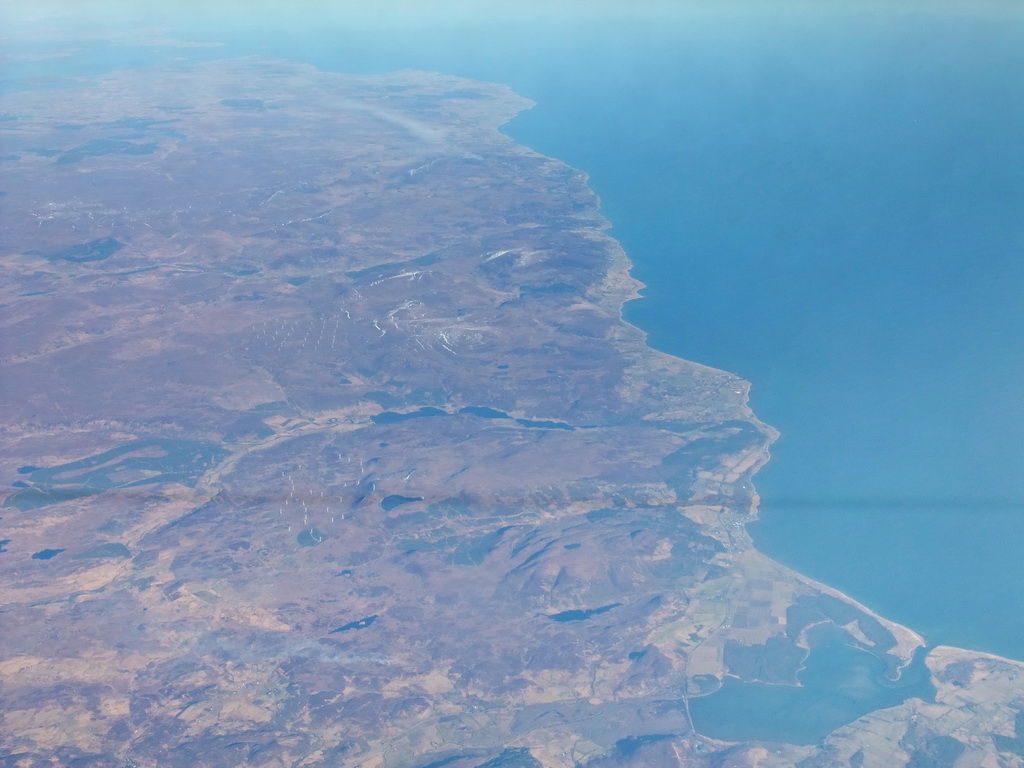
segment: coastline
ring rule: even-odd
[[[634,263],[619,241],[606,233],[614,225],[601,212],[601,200],[589,185],[590,174],[578,168],[572,168],[593,196],[595,203],[594,214],[612,257],[600,294],[606,306],[614,307],[625,334],[635,334],[634,343],[638,344],[646,354],[662,358],[672,364],[680,364],[700,370],[710,376],[725,376],[741,388],[740,406],[746,418],[765,435],[766,441],[760,455],[753,464],[743,472],[752,484],[748,510],[749,522],[759,520],[761,497],[752,481],[755,476],[771,459],[770,446],[782,435],[777,429],[759,419],[750,406],[750,393],[753,383],[733,373],[674,355],[649,345],[649,331],[624,319],[624,308],[628,302],[644,300],[643,291],[647,285],[632,275]],[[752,545],[755,552],[789,574],[796,581],[824,594],[837,598],[877,621],[889,631],[897,641],[896,651],[902,659],[895,680],[912,663],[915,650],[929,646],[924,637],[912,629],[885,617],[840,590],[811,578],[763,554]],[[565,164],[557,158],[541,155],[551,161]]]
[[[906,745],[914,742],[910,731],[900,738],[897,723],[929,722],[940,734],[946,730],[941,724],[943,716],[957,722],[965,708],[979,713],[972,729],[974,739],[988,740],[994,732],[1009,740],[1014,736],[1014,726],[1010,714],[1020,688],[1015,682],[1024,672],[1024,663],[994,654],[944,645],[929,646],[925,637],[913,629],[885,616],[840,590],[769,558],[750,541],[751,551],[787,574],[792,581],[817,592],[840,600],[881,625],[894,638],[896,646],[889,652],[900,660],[889,679],[898,682],[918,654],[922,652],[929,680],[936,690],[936,705],[931,705],[922,699],[910,698],[897,707],[875,710],[829,734],[823,742],[836,755],[845,754],[851,762],[859,754],[863,760],[865,744],[871,745],[877,758],[862,763],[880,768],[889,765],[890,756],[900,751],[908,755],[913,753]],[[665,360],[670,365],[683,365],[702,371],[711,376],[724,375],[740,387],[742,394],[741,406],[747,419],[767,437],[758,459],[746,470],[746,477],[752,480],[771,458],[771,446],[780,436],[779,431],[759,419],[748,404],[752,383],[733,374],[673,355],[648,345],[649,332],[625,319],[624,308],[628,302],[643,299],[644,283],[632,276],[633,263],[619,242],[607,235],[611,243],[612,262],[605,280],[608,298],[614,297],[624,337],[630,336],[643,347],[647,355]],[[760,517],[761,497],[753,483],[744,526]],[[969,683],[949,683],[949,670],[958,664],[969,666],[973,671]],[[976,741],[968,749],[984,761],[1003,753],[995,746],[985,746]],[[770,756],[754,748],[746,753],[759,765]],[[742,744],[698,736],[716,744]],[[880,726],[894,736],[873,735]],[[600,201],[595,192],[597,212],[600,216]]]

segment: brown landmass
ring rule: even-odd
[[[743,528],[757,512],[752,480],[776,434],[747,408],[748,385],[734,376],[655,352],[619,312],[639,289],[582,173],[516,144],[496,129],[530,103],[501,86],[418,72],[369,77],[328,74],[294,63],[253,58],[112,74],[71,89],[5,96],[2,319],[3,477],[12,488],[3,509],[0,765],[179,766],[763,766],[1021,765],[1021,665],[957,649],[935,648],[927,658],[937,695],[868,714],[812,746],[717,742],[692,728],[689,702],[716,690],[727,676],[794,686],[816,624],[833,622],[897,676],[923,642],[916,634],[757,553]]]

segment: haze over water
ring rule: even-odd
[[[593,13],[572,5],[554,21],[535,13],[393,16],[387,22],[338,14],[313,25],[303,12],[278,20],[234,15],[207,24],[171,17],[180,38],[229,43],[220,49],[172,51],[193,58],[257,53],[304,60],[325,69],[356,72],[429,69],[507,83],[539,104],[506,127],[514,139],[586,171],[646,290],[645,299],[626,306],[626,318],[650,332],[651,345],[688,359],[734,371],[753,382],[753,410],[784,434],[756,482],[764,503],[753,536],[763,551],[923,633],[930,640],[1024,658],[1024,561],[1018,550],[1024,535],[1024,354],[1024,273],[1024,15],[1016,9],[968,3],[894,10],[778,6],[769,13],[704,5],[637,16]],[[145,55],[97,46],[82,62],[97,69],[139,64]]]

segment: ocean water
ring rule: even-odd
[[[547,11],[504,10],[365,14],[342,8],[328,16],[300,4],[291,16],[221,14],[141,20],[170,25],[179,38],[218,44],[218,48],[127,48],[97,44],[77,49],[76,72],[96,71],[170,57],[206,58],[255,53],[304,60],[328,70],[356,72],[429,69],[506,83],[538,103],[505,128],[518,141],[584,170],[647,290],[624,310],[660,350],[736,372],[753,382],[753,410],[783,433],[769,464],[754,480],[764,500],[754,542],[770,556],[842,590],[928,639],[1024,659],[1024,351],[1024,86],[1024,14],[1013,6],[978,2],[945,3],[747,5],[680,3],[630,15],[601,5],[552,4]],[[53,87],[69,70],[47,60],[4,71],[7,81],[37,77],[36,87]],[[736,724],[753,691],[708,708]],[[97,28],[120,29],[141,21],[122,16],[89,20]],[[878,702],[893,695],[876,676]]]

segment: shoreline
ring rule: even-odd
[[[618,240],[606,232],[614,225],[601,211],[601,199],[589,185],[590,175],[586,171],[570,166],[560,159],[541,154],[527,145],[519,143],[530,151],[564,165],[580,175],[582,182],[595,201],[594,216],[601,224],[601,237],[607,241],[611,263],[605,273],[600,294],[617,302],[617,318],[623,328],[635,334],[640,346],[649,354],[669,359],[675,363],[691,366],[712,375],[729,377],[740,389],[739,405],[746,416],[767,438],[759,459],[743,471],[751,481],[751,499],[748,511],[751,523],[760,519],[761,497],[752,480],[771,459],[771,446],[781,437],[781,432],[758,417],[750,406],[750,392],[754,384],[734,373],[683,358],[649,344],[649,331],[625,319],[624,310],[627,303],[644,299],[643,290],[648,285],[632,275],[635,264]],[[881,615],[844,592],[814,579],[768,556],[755,546],[751,546],[754,551],[774,563],[796,581],[850,604],[885,627],[897,641],[896,649],[906,661],[897,668],[897,680],[904,669],[912,663],[916,649],[930,647],[924,637],[913,629]],[[532,102],[524,110],[535,106]],[[614,292],[619,296],[608,296]]]

